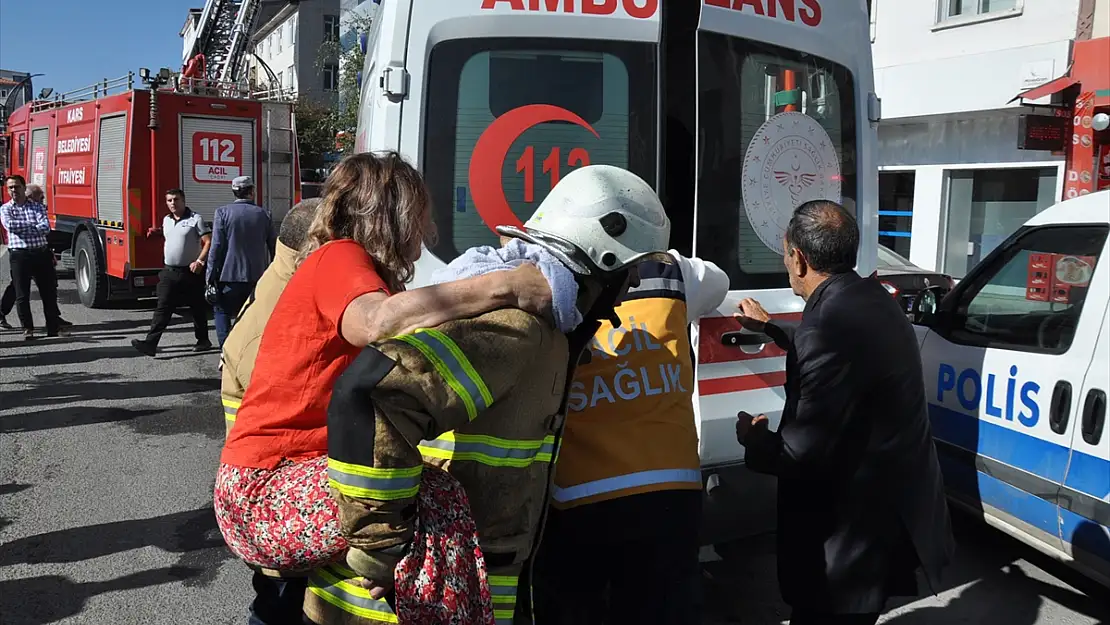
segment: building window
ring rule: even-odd
[[[285,75],[285,89],[290,92],[293,92],[295,88],[294,85],[295,79],[294,66],[289,66]]]
[[[915,172],[892,172],[879,174],[879,243],[887,247],[903,257],[910,257],[913,202],[914,198]]]
[[[289,20],[289,41],[291,46],[296,46],[297,20],[297,16],[295,15]]]
[[[1042,168],[1018,168],[953,171],[949,173],[945,240],[942,264],[943,272],[959,280],[1008,237],[1015,232],[1029,219],[1055,203],[1058,173],[1058,167]]]
[[[340,21],[338,16],[334,15],[324,15],[324,39],[327,41],[338,41],[340,38]]]
[[[284,72],[278,72],[276,75],[276,84],[271,87],[271,89],[276,89],[280,90],[284,82]]]
[[[279,53],[283,50],[282,44],[282,40],[281,31],[279,30],[270,35],[274,40],[275,48],[275,52]]]
[[[323,66],[323,87],[325,91],[336,91],[338,88],[338,66],[333,63],[328,63]]]
[[[938,0],[938,22],[942,22],[950,19],[1018,10],[1020,0]]]

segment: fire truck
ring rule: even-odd
[[[74,268],[78,293],[84,306],[98,308],[113,300],[132,300],[152,295],[163,264],[161,222],[167,211],[163,197],[168,189],[182,188],[188,206],[210,223],[218,207],[233,201],[229,182],[240,174],[255,178],[257,200],[271,211],[277,223],[300,198],[299,166],[293,106],[281,92],[252,93],[240,74],[247,36],[257,16],[258,0],[208,0],[191,46],[190,61],[178,76],[165,69],[153,73],[146,69],[43,100],[34,100],[11,113],[7,129],[9,171],[43,187],[52,230],[50,243],[65,268]]]

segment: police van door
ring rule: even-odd
[[[856,91],[853,75],[847,68],[824,57],[833,54],[808,54],[755,40],[804,28],[705,4],[702,8],[697,53],[698,102],[697,143],[698,158],[695,239],[695,255],[717,264],[729,274],[732,289],[715,317],[701,319],[698,334],[698,386],[702,468],[739,463],[744,450],[736,441],[735,422],[737,410],[766,414],[776,429],[784,405],[785,353],[772,343],[737,344],[740,326],[731,318],[742,298],[755,297],[775,319],[799,321],[804,302],[792,293],[783,261],[783,233],[794,208],[810,199],[834,199],[853,209],[857,199],[856,157],[858,145]]]
[[[1035,546],[1061,549],[1059,517],[1083,511],[1070,509],[1083,502],[1060,491],[1069,467],[1075,430],[1080,426],[1084,377],[1090,365],[1110,290],[1110,271],[1100,259],[1106,255],[1108,225],[1047,225],[1023,228],[975,268],[943,302],[921,347],[931,425],[950,496],[963,506],[984,514],[988,521],[1026,538]],[[1089,456],[1091,466],[1102,471],[1103,486],[1108,462]],[[1105,498],[1106,491],[1087,494]],[[1080,479],[1075,486],[1091,483]]]
[[[1068,468],[1059,498],[1061,535],[1065,550],[1090,574],[1101,578],[1103,584],[1110,585],[1110,435],[1107,431],[1107,397],[1110,392],[1110,305],[1108,305],[1102,321],[1100,336],[1095,343],[1093,357],[1080,392],[1072,397],[1078,408],[1077,422],[1071,427],[1071,452]],[[1103,266],[1100,279],[1109,279]]]

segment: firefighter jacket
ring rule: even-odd
[[[274,259],[260,278],[254,290],[238,316],[238,320],[223,345],[221,359],[222,365],[221,397],[225,418],[225,438],[236,420],[236,415],[253,370],[262,334],[280,296],[296,269],[297,251],[277,241]]]
[[[567,337],[536,317],[517,309],[504,309],[391,339],[363,351],[336,383],[328,412],[329,482],[339,505],[340,528],[352,548],[374,553],[410,541],[423,462],[442,467],[464,484],[486,561],[498,624],[511,622],[518,577],[524,561],[530,556],[548,501],[556,442],[562,427],[562,414],[570,367],[570,344]],[[311,575],[306,605],[325,602],[334,607],[358,606],[357,585],[345,579],[345,586]],[[352,623],[358,620],[328,618],[327,623]],[[348,616],[360,614],[351,608]]]
[[[712,263],[686,258],[671,250],[675,263],[651,262],[640,265],[640,285],[630,290],[616,310],[621,322],[620,328],[604,321],[575,372],[567,402],[567,421],[560,448],[552,505],[562,509],[623,496],[654,491],[701,488],[698,436],[692,401],[694,382],[689,324],[719,306],[728,292],[728,276]]]

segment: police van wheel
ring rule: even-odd
[[[83,305],[89,308],[101,308],[107,303],[109,294],[108,279],[102,258],[90,233],[86,230],[78,236],[77,244],[75,250],[75,280],[79,297]]]

